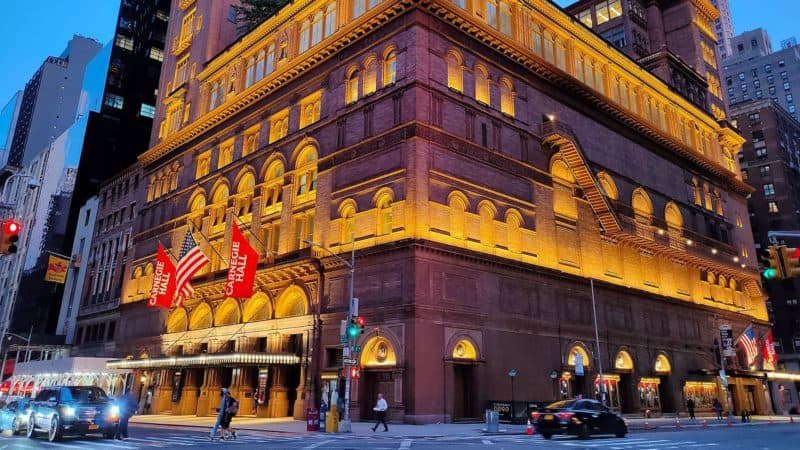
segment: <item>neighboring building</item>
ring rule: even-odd
[[[712,23],[720,17],[720,12],[707,0],[668,0],[664,1],[620,0],[581,0],[568,6],[566,10],[584,24],[660,78],[698,107],[710,113],[719,120],[726,118],[724,97],[720,86],[720,73],[718,69],[717,40]],[[587,66],[581,62],[581,47],[569,48],[568,54],[577,53],[577,63],[583,67]],[[599,67],[588,67],[589,71],[603,70]]]
[[[76,321],[82,296],[89,265],[87,258],[90,254],[99,202],[98,197],[92,197],[81,207],[75,235],[72,245],[72,250],[69,254],[71,258],[71,270],[68,272],[64,290],[64,296],[59,316],[56,334],[64,335],[66,345],[73,345],[75,341]]]
[[[772,45],[766,30],[758,29],[737,35],[733,41],[733,55],[724,62],[724,84],[731,107],[741,102],[751,100],[772,99],[789,112],[792,117],[797,120],[797,104],[794,99],[794,94],[800,93],[797,89],[800,85],[800,47],[794,46],[772,53]]]
[[[107,181],[101,188],[98,195],[98,208],[93,227],[94,232],[90,240],[91,249],[84,253],[85,257],[86,274],[81,284],[77,322],[73,355],[114,357],[119,315],[118,309],[123,283],[123,277],[131,260],[133,223],[137,212],[135,193],[139,186],[139,170],[135,164]]]
[[[377,391],[386,394],[393,421],[427,423],[480,417],[488,400],[508,398],[508,368],[515,367],[526,382],[518,384],[516,399],[537,400],[581,394],[594,397],[601,381],[610,389],[609,406],[626,413],[681,411],[690,397],[700,411],[711,410],[711,399],[724,396],[716,353],[717,325],[731,323],[736,337],[751,323],[760,337],[769,325],[746,207],[751,188],[743,182],[736,156],[744,138],[711,115],[703,78],[668,52],[665,60],[695,78],[695,97],[675,90],[549,2],[345,2],[292,3],[232,44],[217,35],[219,28],[230,26],[204,2],[182,0],[172,11],[168,41],[181,43],[165,58],[156,117],[164,119],[150,149],[139,158],[142,170],[132,257],[125,270],[117,330],[117,357],[108,368],[130,370],[154,383],[154,413],[210,415],[218,388],[228,385],[247,412],[255,405],[259,416],[303,416],[305,408],[336,400],[342,389],[339,329],[348,307],[349,267],[306,241],[314,241],[342,256],[355,252],[353,289],[368,327],[358,340],[361,377],[353,383],[353,419],[369,419]],[[147,307],[152,265],[159,242],[177,257],[189,231],[211,261],[193,280],[194,296],[168,310]],[[260,255],[255,294],[249,299],[227,298],[224,290],[232,222],[238,222]],[[741,353],[725,361],[734,411],[771,412],[759,358],[751,365]],[[685,61],[705,43],[715,63],[714,8],[704,2],[677,21],[680,8],[663,11],[664,23],[702,23],[685,30]],[[595,354],[591,299],[596,299],[601,353]],[[207,51],[215,40],[226,46],[217,53]],[[598,360],[606,370],[604,379],[598,377]]]
[[[732,46],[731,42],[734,36],[734,29],[731,11],[730,9],[729,0],[710,0],[712,4],[716,7],[719,12],[719,16],[714,23],[714,27],[717,38],[719,59],[723,60],[732,54]]]
[[[18,91],[0,111],[0,168],[5,167],[9,154],[17,122],[22,101],[22,91]],[[0,177],[0,181],[4,181],[5,174]],[[4,200],[0,197],[0,201]]]
[[[743,146],[740,158],[743,178],[756,188],[749,201],[750,217],[757,251],[763,255],[769,246],[768,231],[800,231],[800,124],[777,103],[769,99],[739,103],[731,108],[731,113],[747,142]],[[770,320],[773,324],[773,333],[776,350],[785,371],[800,373],[800,278],[790,278],[783,280],[765,280],[764,285],[769,296],[767,306]],[[798,384],[791,380],[778,380],[773,387],[776,408],[786,412],[790,406],[798,406]],[[800,239],[779,238],[787,247],[800,247]],[[784,407],[780,408],[778,384],[783,385]]]
[[[69,42],[63,53],[57,57],[51,56],[46,59],[25,87],[18,119],[7,164],[17,167],[25,166],[75,122],[78,111],[82,109],[81,94],[86,66],[100,50],[101,45],[93,39],[75,35]]]

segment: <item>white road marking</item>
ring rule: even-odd
[[[312,445],[303,448],[306,449],[312,449],[316,448],[321,447],[330,443],[335,442],[332,440],[324,440]]]
[[[492,441],[491,441],[488,439],[483,439],[482,442],[484,445],[492,445]]]
[[[399,449],[407,449],[411,448],[412,442],[413,442],[412,439],[403,439],[401,442]]]

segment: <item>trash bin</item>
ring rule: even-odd
[[[312,431],[317,431],[319,427],[319,411],[313,408],[308,408],[306,416],[307,424],[307,431],[311,432]]]
[[[499,432],[499,412],[491,409],[485,409],[486,425],[486,432],[495,433]]]

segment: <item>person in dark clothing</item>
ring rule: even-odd
[[[693,400],[694,399],[689,398],[686,403],[687,409],[691,420],[695,420],[695,404]]]
[[[117,405],[119,409],[119,421],[115,433],[115,439],[121,440],[128,438],[128,423],[130,418],[135,414],[137,406],[136,400],[129,389],[126,389],[125,393],[117,400]]]
[[[722,420],[722,405],[719,400],[719,399],[715,398],[712,404],[713,407],[716,413],[717,417],[718,420]]]

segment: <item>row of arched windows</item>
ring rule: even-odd
[[[147,200],[151,201],[171,192],[176,190],[178,187],[178,178],[180,170],[180,164],[176,161],[170,166],[163,168],[151,176],[148,186]]]
[[[448,195],[449,223],[450,236],[456,239],[478,238],[483,245],[495,246],[498,241],[496,221],[498,220],[498,210],[492,201],[486,200],[479,201],[473,211],[469,199],[461,191],[453,191]],[[503,219],[505,223],[506,233],[506,246],[508,250],[515,253],[521,251],[522,240],[520,232],[525,223],[519,211],[513,208],[508,208]],[[478,230],[480,236],[470,236],[467,224],[467,213],[477,214],[479,223]]]
[[[376,226],[375,235],[380,236],[391,234],[394,228],[393,204],[394,200],[394,194],[392,190],[388,188],[384,188],[379,190],[373,197],[373,202],[376,214],[375,221]],[[357,212],[357,203],[352,199],[346,199],[340,205],[338,211],[341,222],[340,233],[341,231],[340,243],[345,244],[352,243],[356,237],[356,229],[355,225]]]
[[[484,65],[480,63],[476,63],[473,68],[474,80],[474,94],[476,101],[492,107],[492,80],[488,68]],[[452,89],[458,92],[464,92],[464,85],[463,76],[465,68],[464,69],[463,57],[458,50],[452,49],[446,54],[447,72],[447,86]],[[512,80],[506,76],[501,76],[496,84],[499,90],[500,98],[499,104],[501,112],[509,116],[514,116],[515,112],[514,99],[515,95]]]
[[[379,60],[375,54],[368,55],[364,60],[363,68],[360,68],[356,65],[350,66],[345,73],[345,103],[350,104],[355,102],[360,98],[375,93],[379,78],[382,87],[390,86],[396,82],[397,76],[397,53],[393,45],[388,45],[383,51]],[[380,74],[378,74],[378,67],[380,66]]]

